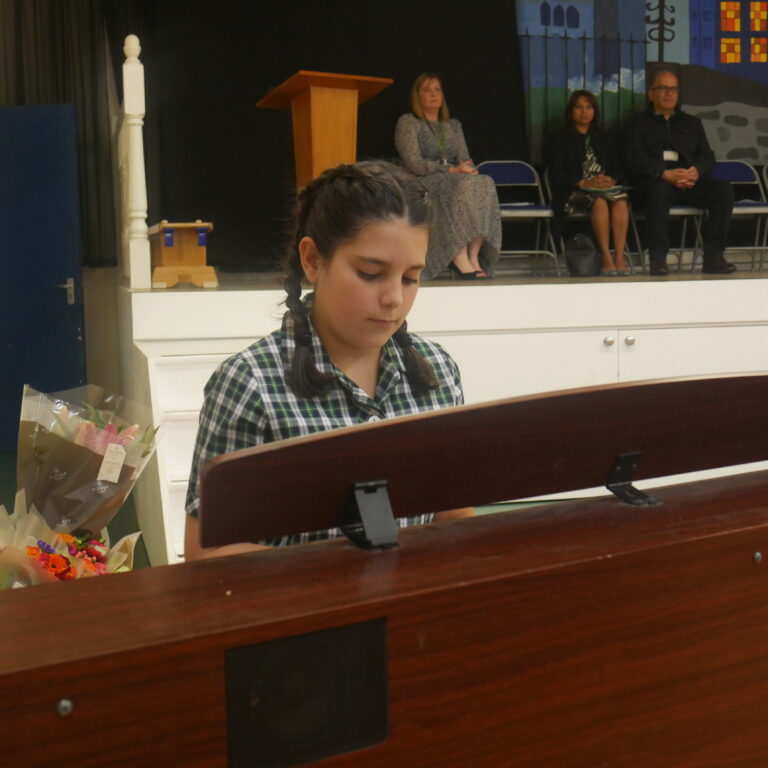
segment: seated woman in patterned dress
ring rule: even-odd
[[[402,164],[410,172],[418,176],[428,189],[434,206],[434,219],[423,277],[427,279],[435,277],[447,267],[451,270],[452,276],[467,280],[485,279],[492,275],[501,244],[501,229],[498,199],[493,179],[478,173],[470,157],[460,122],[450,118],[440,78],[433,74],[425,73],[416,78],[411,91],[411,113],[402,115],[396,125],[395,142]]]
[[[595,95],[585,89],[572,92],[565,108],[566,130],[555,136],[550,145],[548,160],[549,177],[553,188],[553,207],[555,211],[555,229],[559,231],[568,212],[589,212],[593,231],[602,257],[602,274],[607,276],[628,275],[624,259],[629,217],[628,193],[621,187],[622,170],[614,141],[599,130],[599,109]],[[612,231],[615,257],[610,250],[610,235]]]

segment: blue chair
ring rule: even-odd
[[[751,267],[761,269],[765,255],[768,250],[768,201],[756,170],[749,162],[728,160],[729,161],[717,161],[712,176],[730,183],[734,188],[736,200],[733,207],[732,217],[736,219],[751,218],[756,222],[753,245],[726,247],[726,253],[748,253],[751,257]],[[764,167],[764,177],[766,172]]]
[[[516,257],[535,257],[533,267],[535,273],[540,256],[553,263],[557,276],[561,275],[560,263],[557,254],[557,250],[551,231],[550,223],[554,216],[554,211],[545,201],[538,173],[533,167],[524,161],[514,160],[484,161],[477,166],[479,172],[490,176],[498,189],[516,190],[524,194],[527,199],[513,202],[500,202],[500,211],[502,224],[513,222],[531,222],[536,224],[536,241],[534,249],[501,250],[499,258]],[[541,273],[546,274],[546,265]]]

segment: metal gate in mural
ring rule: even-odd
[[[530,156],[533,163],[543,163],[547,136],[563,127],[565,103],[570,92],[584,87],[598,96],[605,128],[618,129],[631,114],[646,108],[646,73],[662,61],[679,74],[683,109],[701,118],[711,145],[718,159],[740,159],[759,165],[768,163],[768,1],[675,0],[666,4],[663,0],[575,0],[566,3],[549,0],[516,0],[517,22],[522,62]]]

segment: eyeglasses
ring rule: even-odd
[[[650,90],[661,91],[668,93],[677,93],[679,89],[677,86],[671,87],[673,86],[654,86]]]

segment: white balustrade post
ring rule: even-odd
[[[137,35],[127,35],[123,50],[126,58],[122,67],[123,85],[123,120],[120,141],[121,187],[123,197],[122,212],[124,272],[132,289],[151,289],[151,267],[150,246],[147,234],[147,198],[142,128],[145,114],[144,69],[139,57],[141,50]]]

